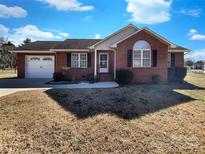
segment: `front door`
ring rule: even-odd
[[[109,57],[108,53],[99,53],[99,72],[102,73],[108,73],[109,69],[108,65],[109,67],[109,65],[108,61],[109,63]]]

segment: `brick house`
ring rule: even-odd
[[[132,71],[134,75],[133,82],[150,82],[153,75],[161,75],[161,82],[167,83],[168,79],[168,67],[184,67],[184,53],[188,52],[189,50],[174,44],[147,28],[138,28],[131,24],[123,28],[103,39],[68,39],[64,41],[37,41],[15,49],[16,50],[12,52],[16,52],[18,56],[18,78],[52,78],[52,74],[55,72],[60,72],[66,70],[71,77],[74,74],[76,78],[80,80],[85,78],[89,75],[93,76],[99,81],[110,81],[116,79],[116,71],[120,69],[128,69]]]

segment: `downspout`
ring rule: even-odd
[[[55,56],[54,57],[55,61],[54,72],[58,72],[57,69],[57,53],[55,51],[54,54]]]
[[[114,53],[114,81],[116,78],[116,49],[113,49]]]
[[[97,75],[97,50],[95,48],[94,53],[94,77],[96,81]]]
[[[114,48],[110,48],[114,53],[114,81],[116,78],[116,49]]]

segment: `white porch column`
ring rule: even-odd
[[[94,55],[94,76],[96,79],[97,75],[97,50],[95,48]]]
[[[114,50],[114,81],[116,78],[116,50],[114,48],[113,52]]]

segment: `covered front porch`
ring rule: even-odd
[[[94,55],[94,77],[96,81],[111,81],[115,80],[116,76],[116,55],[115,50],[95,50]]]

